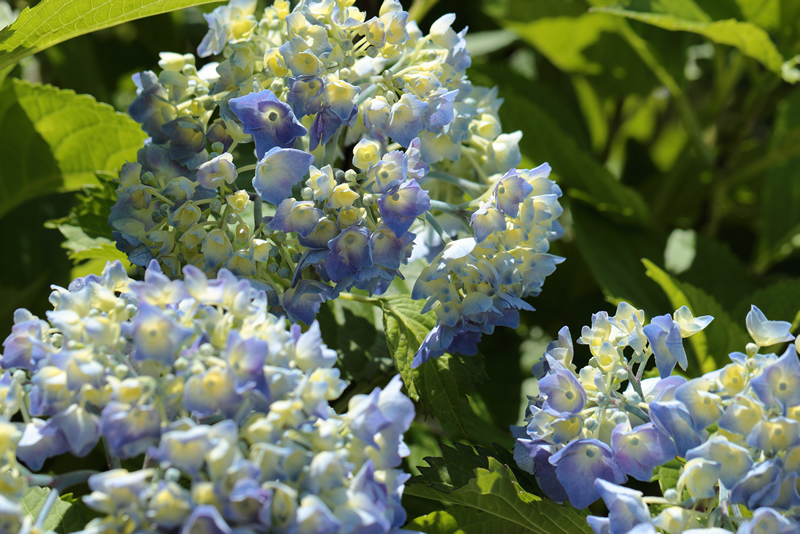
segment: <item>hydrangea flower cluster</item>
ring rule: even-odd
[[[54,308],[44,320],[18,309],[12,333],[4,342],[0,380],[0,530],[15,533],[22,523],[21,496],[48,458],[66,453],[83,458],[101,442],[113,469],[87,477],[91,492],[83,501],[102,515],[85,526],[85,533],[136,532],[203,532],[217,534],[273,531],[307,533],[394,532],[406,521],[400,501],[407,475],[397,468],[409,452],[402,438],[414,418],[414,405],[400,390],[402,383],[396,375],[385,388],[352,397],[346,413],[337,414],[328,402],[338,398],[346,386],[334,365],[338,355],[323,344],[317,322],[304,332],[266,311],[267,293],[223,268],[213,280],[195,266],[184,266],[184,280],[171,281],[152,260],[142,281],[131,281],[120,263],[109,263],[102,275],[77,279],[66,289],[55,286],[50,299]],[[136,470],[122,469],[119,462],[140,467]],[[19,411],[25,422],[11,422]]]
[[[139,93],[128,111],[150,137],[134,162],[125,164],[118,179],[117,200],[109,219],[118,246],[134,264],[145,267],[154,258],[169,276],[178,277],[183,265],[192,265],[210,277],[222,269],[264,283],[268,304],[294,321],[312,323],[321,303],[353,288],[382,295],[407,262],[424,219],[449,242],[433,213],[448,213],[463,221],[467,238],[454,248],[473,248],[472,261],[444,252],[436,261],[440,268],[428,278],[447,279],[467,304],[456,305],[436,288],[421,288],[418,293],[449,308],[420,361],[463,346],[468,351],[479,332],[491,332],[495,324],[513,324],[513,310],[528,308],[519,298],[535,294],[558,260],[544,254],[551,239],[560,237],[558,187],[546,178],[549,167],[520,172],[519,132],[504,135],[497,114],[501,102],[495,89],[473,87],[464,72],[471,63],[463,32],[453,30],[454,14],[441,16],[424,35],[396,0],[385,0],[374,18],[354,7],[354,1],[305,0],[290,12],[287,0],[277,0],[257,17],[255,0],[234,0],[206,15],[210,30],[198,49],[198,57],[223,56],[197,69],[195,56],[161,53],[161,73],[143,72],[134,77]],[[252,191],[237,188],[237,177],[252,171]],[[254,151],[257,163],[245,166],[235,161]],[[455,329],[455,310],[464,310],[459,329]],[[430,198],[433,191],[458,205]]]
[[[596,533],[687,532],[800,532],[800,524],[793,515],[800,503],[797,481],[800,469],[800,363],[795,345],[791,343],[782,355],[759,353],[760,349],[793,340],[790,322],[771,321],[754,305],[746,318],[747,329],[754,342],[747,345],[745,353],[733,352],[727,366],[691,380],[672,374],[676,362],[685,368],[687,362],[682,340],[708,326],[712,317],[696,317],[685,307],[644,324],[644,313],[622,302],[613,318],[603,312],[593,315],[592,327],[584,327],[578,342],[589,346],[593,356],[589,365],[576,374],[572,359],[572,342],[566,326],[535,368],[540,394],[529,403],[529,426],[512,428],[516,434],[515,459],[520,467],[534,474],[549,497],[583,508],[602,497],[611,513],[608,518],[589,516],[589,524]],[[643,497],[643,493],[620,486],[629,478],[650,482],[654,469],[676,459],[681,464],[676,487],[666,490],[664,497]],[[640,380],[650,354],[654,357],[660,377]],[[634,354],[626,358],[623,352],[629,347]]]
[[[527,171],[511,170],[495,183],[489,196],[471,217],[476,236],[449,242],[437,257],[422,271],[413,288],[412,297],[416,299],[428,298],[424,311],[435,308],[439,323],[426,337],[413,361],[414,367],[447,351],[475,355],[481,332],[492,333],[496,325],[519,327],[519,309],[534,310],[523,298],[539,294],[546,276],[552,274],[563,258],[548,253],[550,241],[563,236],[563,229],[557,219],[563,211],[558,201],[561,189],[548,178],[550,171],[548,164]]]

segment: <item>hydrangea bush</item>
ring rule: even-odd
[[[0,212],[36,194],[26,177],[39,171],[42,189],[72,190],[95,177],[67,218],[55,220],[77,265],[71,283],[50,286],[49,311],[17,309],[0,355],[0,534],[243,534],[514,533],[557,534],[800,533],[800,361],[796,339],[800,281],[767,270],[799,245],[793,184],[776,178],[760,194],[769,210],[751,270],[714,239],[730,206],[754,204],[747,179],[795,155],[800,105],[786,99],[763,125],[776,131],[764,158],[741,168],[740,154],[757,155],[763,132],[754,126],[778,84],[800,81],[799,57],[783,61],[794,28],[783,29],[776,48],[769,7],[717,6],[710,15],[692,1],[613,6],[600,2],[535,5],[511,0],[483,6],[505,29],[471,38],[449,8],[417,25],[437,0],[361,2],[354,0],[235,0],[203,10],[203,36],[195,53],[161,52],[157,69],[135,73],[123,116],[87,98],[6,76],[39,64],[25,57],[74,36],[151,14],[210,3],[206,0],[149,0],[141,4],[48,0],[18,13],[0,2],[0,33],[0,124],[18,123],[20,109],[32,124],[3,128],[29,143],[0,157],[0,182],[10,166],[25,185],[0,195]],[[688,46],[684,77],[689,82],[703,77],[697,61],[712,58],[718,83],[698,119],[685,91],[673,64],[658,64],[671,38],[619,18],[703,35],[718,47]],[[581,265],[558,269],[562,281],[531,316],[542,332],[524,319],[558,265],[577,250],[616,312],[597,311],[575,340],[560,313],[587,309]],[[659,83],[642,90],[616,62],[605,80],[601,59],[585,53],[594,38],[621,36]],[[682,133],[683,153],[664,154],[670,139],[651,143],[648,158],[672,174],[633,190],[629,164],[650,130]],[[531,369],[518,426],[503,423],[483,396],[489,375],[502,396],[516,391],[507,362]],[[548,61],[515,51],[503,63],[523,78],[495,87],[508,74],[485,62],[474,67],[471,52],[497,53],[520,36]],[[586,139],[565,134],[582,129],[569,108],[542,109],[562,99],[585,114]],[[529,338],[520,350],[486,338],[501,326],[507,335]],[[53,162],[25,160],[39,145],[50,147]],[[5,305],[13,310],[33,292],[17,288]],[[741,102],[741,125],[721,112]],[[663,253],[666,272],[646,258],[655,250]],[[675,313],[647,317],[667,300]],[[656,296],[639,282],[646,277],[664,290]],[[681,132],[668,127],[672,111],[680,115]],[[619,82],[632,85],[618,101]],[[728,118],[703,125],[716,112]]]

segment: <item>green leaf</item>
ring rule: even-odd
[[[91,97],[45,85],[33,84],[14,79],[0,89],[0,146],[4,147],[3,157],[0,161],[0,217],[25,200],[56,192],[74,191],[86,184],[97,183],[95,172],[99,170],[114,171],[126,161],[134,159],[146,136],[135,122],[127,116],[116,112],[110,106],[98,103]]]
[[[714,42],[735,47],[743,54],[758,61],[771,71],[780,76],[783,58],[767,33],[761,28],[752,23],[733,19],[721,20],[714,20],[694,3],[690,0],[635,0],[626,7],[616,6],[596,8],[596,10],[644,22],[671,31],[685,31],[702,35]]]
[[[84,527],[86,522],[82,507],[77,505],[71,494],[62,496],[51,508],[42,526],[42,531],[54,531],[59,534],[65,534],[78,531]],[[43,506],[46,498],[51,490],[47,488],[37,487],[30,487],[24,496],[21,502],[24,514],[35,520]]]
[[[797,178],[797,170],[800,163],[800,155],[781,159],[768,169],[762,192],[762,223],[760,227],[759,251],[756,270],[764,271],[772,264],[791,254],[800,244],[796,238],[800,233],[800,182]],[[786,147],[796,147],[800,141],[800,92],[794,91],[778,103],[776,118],[770,143],[770,150],[774,153],[779,153]]]
[[[756,289],[755,280],[741,260],[732,253],[728,245],[714,239],[698,234],[696,244],[696,255],[689,269],[679,275],[682,280],[702,289],[713,296],[725,309],[732,310],[742,297]],[[735,319],[741,318],[734,314]]]
[[[123,2],[116,0],[43,0],[32,8],[25,8],[14,23],[0,31],[0,70],[16,63],[23,58],[74,37],[145,17],[198,5],[214,2],[219,0],[127,0]]]
[[[658,481],[663,496],[663,494],[669,489],[677,488],[677,482],[681,472],[681,464],[676,458],[666,464],[656,467],[651,478],[651,482]]]
[[[326,303],[318,317],[324,340],[328,347],[337,351],[339,356],[338,366],[342,373],[342,378],[351,383],[358,381],[369,381],[377,375],[383,373],[391,368],[392,362],[383,332],[376,325],[375,306],[363,302],[335,299]]]
[[[711,296],[690,284],[676,280],[649,260],[642,260],[647,270],[646,274],[663,289],[675,310],[685,304],[691,311],[694,316],[711,315],[715,318],[706,329],[688,338],[697,360],[694,366],[691,362],[687,372],[690,376],[709,372],[730,363],[727,356],[730,352],[741,351],[749,341],[749,337],[738,323],[732,320],[723,307]]]
[[[516,41],[518,38],[516,34],[507,30],[493,30],[467,34],[465,38],[467,48],[473,58],[479,56],[491,53],[506,47]]]
[[[642,269],[641,258],[645,256],[658,258],[663,256],[666,239],[663,235],[634,226],[616,222],[597,212],[591,206],[579,201],[572,201],[570,205],[575,229],[576,242],[583,258],[595,279],[607,295],[614,298],[625,300],[644,310],[648,316],[663,314],[669,304],[660,291],[649,280]]]
[[[449,492],[419,483],[408,483],[404,492],[409,495],[453,504],[444,513],[438,512],[415,519],[409,526],[424,532],[440,534],[462,532],[467,534],[514,533],[563,534],[587,533],[592,532],[585,520],[585,514],[567,505],[561,505],[534,495],[521,487],[511,469],[494,458],[490,457],[486,459],[486,467],[473,468],[474,475],[464,485]]]
[[[446,354],[441,357],[429,361],[415,369],[410,368],[412,361],[423,340],[436,324],[437,320],[435,312],[421,313],[425,301],[415,301],[405,294],[379,298],[383,313],[383,321],[386,339],[396,367],[400,373],[410,398],[419,403],[423,412],[432,415],[461,434],[467,433],[461,417],[461,410],[467,402],[467,395],[485,376],[481,360],[478,356],[468,357]]]

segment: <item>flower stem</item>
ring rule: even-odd
[[[426,220],[436,232],[442,240],[445,245],[451,241],[450,237],[448,236],[439,223],[435,218],[430,212],[425,212]]]

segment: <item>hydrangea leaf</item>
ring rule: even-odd
[[[396,367],[401,374],[411,399],[419,403],[423,412],[432,415],[447,425],[452,425],[460,434],[468,434],[460,414],[463,406],[467,403],[467,395],[474,385],[482,381],[485,376],[480,358],[456,356],[447,354],[439,358],[429,361],[415,369],[410,368],[412,361],[420,345],[428,333],[436,324],[436,316],[434,312],[420,313],[425,301],[416,301],[405,295],[382,297],[380,301],[383,311],[383,320],[386,339]]]
[[[798,247],[796,237],[800,231],[800,180],[796,180],[796,170],[800,161],[800,154],[797,149],[800,141],[800,93],[794,92],[778,103],[777,114],[769,146],[770,158],[774,161],[767,170],[762,191],[762,222],[759,233],[759,246],[756,270],[764,273],[775,262],[781,261]]]
[[[54,531],[58,534],[65,534],[79,530],[85,526],[86,521],[82,506],[75,506],[81,502],[76,503],[70,494],[62,496],[51,508],[42,526],[42,531]],[[37,487],[30,487],[21,501],[23,513],[35,520],[41,509],[47,496],[51,490],[47,488]]]
[[[122,2],[115,0],[43,0],[32,8],[25,8],[14,23],[0,31],[0,71],[25,57],[36,53],[56,44],[81,35],[144,17],[217,1],[218,0],[129,0]]]
[[[14,79],[0,88],[0,143],[5,149],[0,168],[0,217],[25,200],[51,193],[77,190],[84,185],[97,183],[95,172],[99,170],[112,171],[119,168],[126,160],[135,160],[137,149],[141,147],[146,136],[135,122],[127,116],[114,111],[112,107],[98,102],[91,97],[46,85],[34,84]]]
[[[418,518],[411,522],[410,528],[433,534],[463,532],[467,534],[510,533],[561,534],[587,533],[592,532],[585,520],[585,514],[567,505],[561,505],[537,496],[525,490],[518,482],[511,469],[494,458],[488,457],[485,467],[474,468],[475,476],[464,485],[448,492],[422,484],[407,484],[406,494],[426,499],[452,503],[445,513],[437,512]]]
[[[736,47],[741,53],[758,61],[771,71],[780,76],[783,62],[783,58],[775,45],[764,30],[752,23],[733,19],[721,20],[714,20],[694,3],[683,0],[670,0],[655,2],[645,0],[632,3],[627,8],[622,6],[610,6],[596,9],[603,12],[636,20],[671,31],[685,31],[702,35],[715,43]]]
[[[376,327],[375,307],[365,303],[340,299],[335,299],[326,302],[321,308],[317,317],[325,341],[329,348],[337,350],[339,357],[338,366],[342,373],[342,378],[350,383],[360,380],[369,380],[391,368],[392,362],[383,333]]]
[[[649,260],[643,259],[647,275],[663,289],[674,309],[686,304],[695,316],[710,315],[714,317],[714,321],[704,330],[688,338],[694,352],[696,360],[695,366],[690,362],[689,374],[691,375],[693,366],[695,372],[706,373],[730,363],[727,356],[731,352],[740,350],[751,340],[739,323],[733,319],[719,302],[704,291],[690,284],[676,280]]]
[[[651,283],[641,267],[640,258],[644,256],[657,258],[663,255],[666,240],[666,236],[654,230],[649,231],[632,225],[628,225],[613,221],[583,202],[571,202],[577,245],[593,276],[607,296],[628,301],[645,310],[648,317],[662,313],[668,306],[668,302],[661,291]]]
[[[662,494],[669,489],[677,488],[677,482],[680,475],[682,466],[678,460],[674,459],[669,462],[661,466],[655,468],[652,476],[651,481],[658,481]]]

